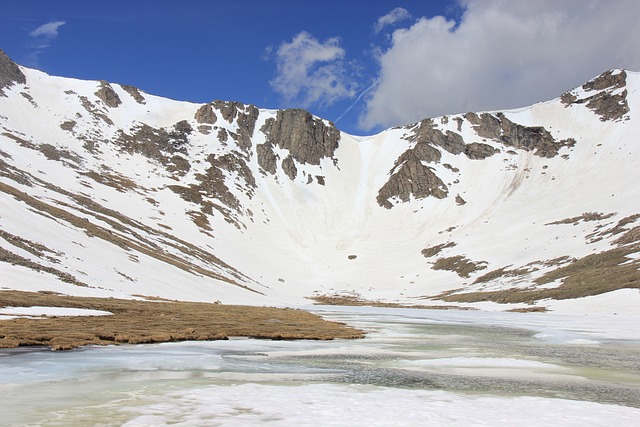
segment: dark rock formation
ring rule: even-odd
[[[227,136],[231,136],[242,150],[248,153],[252,145],[252,138],[255,128],[255,124],[259,114],[258,108],[253,105],[247,105],[237,102],[215,100],[207,104],[202,105],[195,113],[194,118],[198,123],[211,125],[217,123],[217,116],[214,110],[218,110],[223,119],[230,123],[236,120],[237,128],[237,133],[229,132]],[[219,132],[219,138],[221,142],[226,142],[222,138]],[[200,130],[203,133],[209,133],[205,131]]]
[[[295,165],[295,162],[291,155],[288,155],[282,162],[282,168],[286,175],[292,180],[296,179],[297,173],[297,169]]]
[[[60,124],[60,128],[67,131],[73,131],[73,130],[77,123],[75,121],[71,120],[67,121],[66,121]]]
[[[418,157],[409,155],[408,159],[401,164],[394,167],[396,171],[379,191],[376,201],[379,205],[388,209],[393,207],[390,199],[396,197],[405,202],[409,201],[411,195],[417,199],[422,199],[431,196],[440,199],[446,198],[448,190],[445,184],[435,173],[432,168],[424,165]]]
[[[222,116],[227,122],[232,123],[238,114],[238,110],[245,110],[245,105],[238,102],[231,101],[213,100],[209,105],[218,110],[219,110]]]
[[[120,85],[123,90],[124,90],[132,96],[137,103],[142,104],[146,104],[146,101],[144,97],[139,90],[139,89],[133,86],[127,85]]]
[[[214,112],[212,104],[204,104],[197,110],[194,116],[196,121],[201,124],[215,124],[217,120],[217,117]]]
[[[464,151],[468,158],[475,160],[481,160],[489,157],[499,152],[499,150],[487,144],[474,142],[473,143],[467,144]]]
[[[183,176],[191,170],[191,165],[188,160],[184,157],[180,155],[172,155],[168,160],[166,166],[167,171],[174,173],[179,176]]]
[[[387,208],[392,208],[391,198],[396,197],[405,203],[412,196],[417,199],[421,199],[431,196],[441,199],[447,197],[448,189],[442,180],[435,174],[434,169],[423,163],[440,163],[442,152],[435,147],[438,146],[453,154],[459,154],[465,151],[466,146],[461,136],[454,132],[449,131],[445,133],[436,128],[432,119],[426,119],[415,125],[412,133],[404,139],[416,143],[414,147],[404,152],[396,161],[394,166],[390,172],[391,176],[387,183],[379,190],[377,201],[380,206]]]
[[[279,110],[275,119],[271,118],[267,120],[261,130],[266,136],[267,144],[288,150],[292,158],[301,164],[319,165],[322,158],[333,157],[334,153],[338,146],[340,133],[333,124],[327,125],[320,119],[316,118],[307,111],[296,109]],[[259,164],[266,163],[265,158],[261,161],[259,153],[258,158]]]
[[[105,103],[104,104],[111,108],[115,108],[119,106],[122,102],[117,93],[113,89],[109,83],[105,81],[100,81],[101,88],[94,94]]]
[[[478,115],[474,113],[468,113],[463,117],[472,124],[475,131],[480,137],[494,140],[504,145],[528,151],[533,151],[533,154],[541,157],[550,158],[556,156],[561,148],[565,146],[574,146],[575,140],[571,139],[556,141],[550,133],[545,128],[540,126],[530,127],[518,124],[511,121],[501,113],[494,114],[485,113]]]
[[[183,163],[184,158],[174,154],[180,153],[186,156],[187,152],[185,146],[188,142],[188,136],[192,131],[191,126],[186,121],[182,121],[175,124],[171,132],[161,128],[154,128],[146,124],[135,127],[128,133],[121,131],[119,137],[114,141],[124,150],[131,153],[138,153],[157,161],[172,171],[180,172],[189,170]],[[174,160],[181,159],[179,164],[175,164]]]
[[[465,143],[459,134],[449,131],[445,133],[436,128],[432,119],[426,119],[414,126],[413,132],[404,138],[411,142],[416,142],[414,147],[404,152],[396,161],[394,166],[390,172],[391,176],[389,180],[378,192],[377,201],[380,206],[387,208],[394,207],[389,199],[396,197],[405,203],[412,196],[417,199],[421,199],[431,196],[441,199],[447,197],[448,189],[442,180],[437,176],[432,168],[423,163],[437,163],[441,160],[442,152],[435,147],[438,146],[453,154],[459,154],[465,151]]]
[[[418,123],[412,134],[406,138],[409,142],[428,143],[440,147],[453,154],[459,154],[463,152],[465,148],[464,139],[458,134],[451,131],[444,133],[440,130],[436,128],[432,119],[427,119]]]
[[[258,165],[266,172],[272,174],[276,174],[277,157],[273,150],[273,146],[269,143],[261,144],[256,146],[257,157]]]
[[[178,122],[174,125],[175,132],[177,132],[182,135],[188,135],[192,133],[193,129],[190,125],[187,120],[183,120]]]
[[[79,96],[81,104],[86,111],[94,118],[94,122],[98,122],[100,119],[109,125],[114,125],[113,121],[102,111],[104,110],[99,108],[86,97],[84,96]]]
[[[26,78],[18,66],[0,49],[0,96],[5,96],[3,89],[11,86],[14,84],[26,84]]]
[[[607,89],[615,89],[622,88],[626,86],[626,80],[627,74],[623,69],[615,75],[613,70],[610,70],[603,73],[597,77],[584,84],[582,87],[584,90],[591,91],[595,90],[599,91]]]
[[[200,205],[202,214],[211,214],[213,209],[218,210],[224,217],[226,221],[240,228],[240,223],[234,213],[243,213],[242,207],[239,200],[225,182],[226,178],[225,171],[235,174],[243,179],[246,184],[244,188],[246,196],[252,197],[256,188],[255,180],[246,162],[239,153],[229,153],[218,157],[212,154],[207,159],[210,165],[205,174],[196,174],[197,183],[186,186],[175,185],[168,187],[178,194],[185,200]],[[204,198],[217,199],[221,204],[215,203]]]
[[[630,111],[627,101],[627,90],[625,89],[616,94],[612,93],[618,89],[625,88],[627,73],[623,70],[616,73],[610,70],[582,85],[582,89],[588,92],[598,91],[592,95],[579,97],[571,91],[567,92],[561,96],[561,100],[566,107],[576,104],[584,104],[596,114],[600,116],[600,121],[619,120]]]

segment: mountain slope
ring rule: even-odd
[[[362,138],[345,134],[330,123],[301,110],[263,110],[251,105],[222,101],[200,104],[163,99],[124,85],[59,78],[16,65],[0,51],[0,261],[0,288],[53,290],[74,295],[143,296],[253,304],[307,303],[309,297],[338,295],[413,304],[445,304],[483,300],[520,303],[549,298],[571,298],[624,288],[639,288],[640,173],[632,160],[640,158],[638,112],[640,73],[613,69],[554,100],[518,110],[439,117]]]

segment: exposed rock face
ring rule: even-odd
[[[614,91],[624,88],[626,84],[627,73],[623,70],[616,73],[610,70],[583,85],[581,88],[588,92],[598,91],[590,96],[584,96],[580,97],[571,91],[566,93],[561,96],[561,100],[567,107],[573,104],[584,104],[596,114],[600,116],[600,121],[619,120],[630,111],[627,101],[627,89],[614,93]]]
[[[387,183],[380,189],[377,198],[378,204],[386,208],[392,208],[391,199],[395,197],[404,202],[409,200],[411,196],[420,199],[432,196],[441,199],[448,196],[448,188],[436,174],[435,169],[425,164],[441,162],[442,153],[437,146],[454,155],[465,154],[469,159],[476,160],[485,159],[501,151],[488,144],[477,142],[466,144],[460,134],[448,130],[444,132],[437,127],[432,119],[426,119],[411,127],[412,132],[404,139],[416,143],[414,147],[406,151],[397,159],[393,168],[390,172],[391,176]],[[475,131],[480,137],[494,140],[504,145],[532,152],[541,157],[554,157],[562,147],[576,144],[572,139],[557,141],[544,127],[528,127],[513,122],[500,113],[494,115],[487,113],[482,114],[468,113],[463,117],[473,126]],[[455,200],[458,205],[466,203],[459,195]],[[462,119],[458,119],[458,129],[461,129]],[[450,165],[445,165],[450,171],[455,169]],[[447,124],[448,118],[440,122]]]
[[[14,84],[26,84],[26,78],[18,66],[0,49],[0,96],[5,96],[3,90],[3,89],[13,85]]]
[[[179,133],[181,138],[185,139],[187,134],[188,135],[193,132],[193,128],[190,125],[186,120],[184,120],[177,122],[174,126],[175,132]],[[176,137],[175,135],[174,138]]]
[[[190,165],[184,163],[185,159],[175,155],[179,153],[186,156],[187,152],[184,145],[188,143],[188,134],[192,132],[191,126],[185,121],[181,121],[174,125],[174,130],[170,131],[160,128],[154,128],[146,124],[141,125],[132,129],[130,134],[120,131],[120,135],[115,142],[128,152],[141,154],[162,164],[171,172],[177,172],[180,177],[190,170]]]
[[[333,124],[327,125],[321,120],[314,117],[307,111],[298,109],[279,110],[275,119],[271,118],[267,120],[261,130],[266,136],[267,144],[273,147],[277,146],[289,151],[291,157],[301,164],[319,165],[322,158],[333,157],[334,153],[338,146],[340,133]],[[261,159],[259,150],[258,155],[259,164],[267,163],[266,159]],[[263,154],[267,154],[263,148]],[[264,171],[268,169],[263,166]]]
[[[258,163],[261,168],[266,172],[272,174],[276,174],[277,156],[273,151],[273,147],[269,142],[264,144],[260,144],[256,146],[257,158]]]
[[[460,135],[452,131],[443,132],[436,128],[432,119],[426,119],[417,124],[412,132],[406,139],[411,142],[417,142],[414,147],[404,152],[396,161],[389,180],[378,192],[377,201],[379,205],[390,209],[393,205],[390,200],[395,197],[404,202],[408,201],[412,195],[416,200],[431,196],[441,199],[447,197],[448,189],[442,180],[437,176],[432,168],[423,163],[439,163],[443,154],[435,147],[438,146],[453,154],[459,154],[465,151],[466,147],[464,141]]]
[[[170,186],[172,190],[180,195],[183,199],[200,205],[202,214],[211,214],[213,208],[222,213],[226,221],[240,228],[240,223],[233,212],[244,214],[239,200],[225,182],[226,178],[225,172],[235,174],[243,179],[246,184],[244,190],[248,197],[252,197],[256,188],[255,180],[245,160],[237,153],[229,153],[221,156],[209,155],[207,159],[210,165],[205,174],[196,174],[197,184],[192,184],[187,187],[178,185]],[[221,204],[213,202],[204,198],[219,200]]]
[[[208,105],[220,111],[222,118],[231,123],[236,120],[238,134],[230,132],[230,136],[234,139],[242,150],[248,153],[252,145],[252,138],[255,128],[255,124],[259,114],[258,108],[253,105],[246,105],[238,102],[222,101],[214,101]]]
[[[231,124],[238,114],[238,109],[244,110],[245,105],[238,102],[229,101],[213,100],[209,105],[218,110],[219,110],[223,118]]]
[[[122,102],[117,93],[113,89],[109,83],[105,81],[100,81],[101,87],[96,93],[95,91],[95,95],[104,102],[107,106],[111,108],[115,108],[119,106]]]
[[[464,139],[458,134],[451,131],[444,133],[440,130],[436,128],[432,119],[427,119],[420,122],[412,135],[406,138],[411,142],[416,141],[419,143],[429,143],[443,148],[447,151],[453,154],[459,154],[463,152],[465,148]]]
[[[146,101],[144,97],[139,90],[139,89],[133,86],[127,85],[120,85],[123,90],[124,90],[132,96],[137,103],[142,104],[146,104]]]
[[[282,162],[282,166],[283,170],[291,180],[295,179],[297,175],[297,169],[294,161],[290,154]]]
[[[73,130],[77,123],[75,121],[71,120],[67,121],[66,121],[60,124],[60,128],[67,131],[73,131]]]
[[[474,129],[479,136],[497,141],[504,145],[528,151],[533,151],[533,154],[542,157],[550,158],[556,156],[561,148],[565,146],[574,146],[575,140],[571,139],[556,141],[550,133],[543,127],[538,126],[534,127],[525,126],[512,122],[501,113],[493,114],[485,113],[478,115],[474,113],[468,113],[463,117],[472,124]]]
[[[196,121],[201,124],[215,124],[217,120],[217,117],[214,112],[212,104],[204,104],[197,110],[194,116]]]
[[[622,88],[626,86],[626,79],[627,75],[625,71],[623,70],[616,74],[614,74],[614,70],[610,70],[603,73],[599,76],[586,83],[582,87],[583,89],[588,91],[597,90],[599,91],[607,89],[613,89]]]
[[[473,143],[467,144],[464,151],[468,158],[475,160],[481,160],[490,157],[495,154],[499,152],[499,150],[487,144],[474,142]]]
[[[98,106],[92,102],[85,96],[79,96],[79,98],[83,107],[93,118],[96,124],[99,120],[103,121],[109,125],[114,125],[113,121],[109,118],[107,114],[104,113],[103,109],[98,108]]]
[[[376,201],[379,205],[388,209],[394,207],[390,200],[395,197],[404,202],[410,201],[410,196],[420,199],[431,196],[442,199],[448,196],[448,189],[442,180],[434,173],[433,169],[422,164],[421,160],[415,155],[409,154],[407,159],[401,164],[397,164],[392,171],[396,171],[379,191]],[[413,149],[408,151],[413,154]],[[408,153],[406,151],[403,156]]]
[[[435,146],[441,147],[454,154],[459,154],[464,151],[465,145],[461,136],[454,132],[448,131],[444,133],[436,128],[432,119],[426,119],[415,125],[412,133],[405,138],[411,142],[417,142],[414,147],[404,152],[396,161],[394,166],[390,172],[391,176],[385,185],[378,192],[377,201],[379,205],[388,209],[394,206],[390,200],[395,197],[404,202],[409,201],[411,196],[420,199],[431,196],[442,199],[447,196],[448,190],[443,181],[437,176],[432,168],[428,167],[423,163],[437,163],[441,160],[442,154]]]

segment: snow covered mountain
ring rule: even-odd
[[[612,69],[551,101],[516,110],[443,116],[363,137],[346,134],[327,121],[300,110],[270,110],[228,101],[197,104],[155,97],[131,86],[56,77],[17,65],[0,52],[0,289],[43,290],[75,295],[131,297],[140,296],[246,304],[310,304],[312,297],[332,297],[426,305],[451,305],[485,301],[509,303],[505,308],[551,305],[552,301],[640,288],[640,118],[640,73]]]

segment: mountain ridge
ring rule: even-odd
[[[638,119],[634,116],[639,73],[612,69],[551,101],[516,110],[460,114],[431,118],[369,136],[352,136],[338,130],[334,124],[302,110],[268,110],[227,100],[200,104],[163,99],[127,85],[53,77],[18,66],[0,51],[0,194],[2,198],[2,288],[55,291],[88,296],[144,296],[254,304],[299,304],[321,295],[409,304],[468,304],[472,300],[510,303],[503,308],[542,305],[547,298],[573,298],[638,286],[639,195],[633,184],[640,176],[626,161],[638,156]],[[577,285],[571,281],[585,272],[586,257],[608,258],[606,279],[612,286]]]

